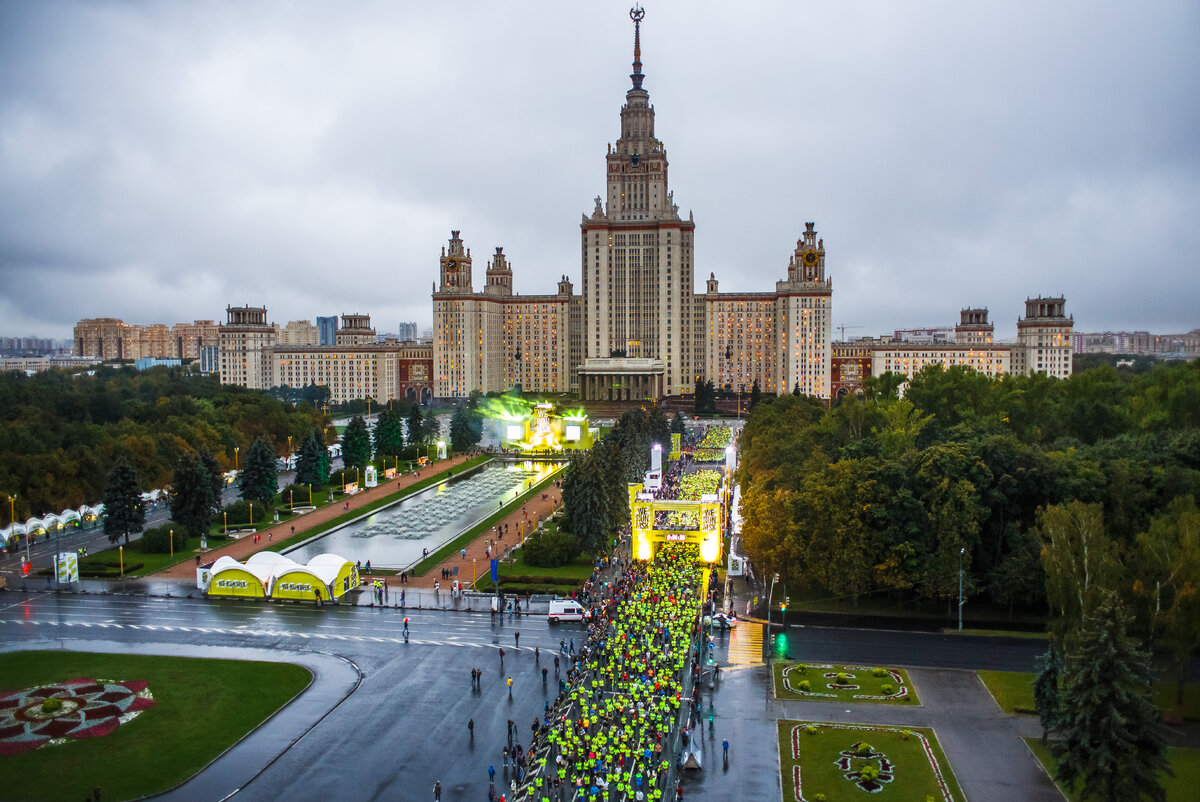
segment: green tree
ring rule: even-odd
[[[213,488],[210,475],[199,456],[193,455],[186,455],[181,457],[175,469],[169,503],[172,520],[178,524],[181,530],[191,536],[198,537],[206,533],[213,517],[216,504],[213,498]]]
[[[1164,772],[1171,774],[1156,711],[1152,702],[1152,667],[1149,655],[1139,649],[1128,633],[1129,617],[1113,594],[1106,594],[1101,602],[1086,613],[1078,637],[1070,641],[1057,730],[1061,738],[1056,778],[1069,786],[1082,779],[1081,797],[1114,802],[1125,802],[1139,799],[1166,800],[1166,794],[1159,777]]]
[[[1143,612],[1152,643],[1166,647],[1174,658],[1177,683],[1177,704],[1182,704],[1187,663],[1200,646],[1200,547],[1200,512],[1193,497],[1189,495],[1174,498],[1163,513],[1151,519],[1148,530],[1136,536],[1133,592],[1134,602]]]
[[[1038,528],[1043,546],[1041,554],[1043,568],[1046,574],[1046,595],[1054,621],[1052,626],[1060,636],[1074,632],[1108,595],[1116,590],[1122,573],[1115,544],[1105,534],[1101,506],[1073,501],[1063,505],[1051,505],[1040,511]]]
[[[323,445],[318,442],[315,432],[311,432],[304,441],[297,457],[296,466],[296,483],[317,486],[323,484],[325,479],[322,475],[322,454],[325,450]]]
[[[670,433],[683,435],[685,431],[685,422],[681,412],[677,411],[672,419]]]
[[[330,455],[324,429],[317,428],[313,432],[313,438],[316,442],[318,447],[319,461],[319,472],[320,480],[319,484],[323,484],[328,481],[331,472],[332,464],[332,459]]]
[[[761,397],[761,390],[759,385],[759,381],[755,378],[750,395],[750,404],[751,408],[757,405]]]
[[[343,434],[342,445],[342,456],[344,466],[362,471],[371,458],[371,445],[370,436],[365,422],[361,416],[355,415],[350,420]]]
[[[208,475],[211,503],[212,516],[218,515],[221,510],[223,501],[223,494],[226,483],[222,472],[213,453],[206,449],[202,449],[198,454],[200,461]]]
[[[671,427],[666,415],[660,405],[655,405],[649,415],[647,421],[649,442],[661,444],[665,452],[670,452],[670,441]]]
[[[455,452],[464,452],[474,444],[474,433],[471,426],[468,413],[464,407],[460,406],[455,409],[450,422],[450,449]]]
[[[122,459],[117,461],[109,473],[103,497],[104,510],[103,514],[104,530],[110,541],[114,543],[123,537],[127,546],[129,542],[129,534],[140,529],[145,521],[145,510],[141,497],[142,490],[137,481],[136,475],[129,463]]]
[[[406,421],[407,431],[407,440],[410,445],[415,445],[419,446],[427,442],[427,431],[425,421],[419,405],[414,404],[410,411]]]
[[[258,503],[264,507],[269,506],[278,490],[278,473],[276,465],[276,456],[274,450],[264,438],[256,438],[246,453],[244,466],[239,477],[240,498]]]
[[[404,453],[405,445],[402,419],[399,413],[389,408],[384,408],[380,413],[374,429],[374,448],[377,456],[397,459]]]
[[[1050,640],[1046,653],[1038,658],[1038,672],[1034,681],[1034,691],[1035,707],[1043,728],[1042,743],[1046,743],[1049,731],[1057,726],[1061,714],[1060,691],[1060,680],[1063,668],[1061,655],[1054,641]]]

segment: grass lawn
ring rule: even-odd
[[[780,720],[779,725],[779,749],[784,799],[811,802],[822,799],[832,802],[852,798],[866,798],[877,792],[880,798],[899,802],[925,802],[929,798],[943,802],[961,802],[963,795],[932,729],[916,727],[906,729],[898,727]],[[859,785],[862,771],[866,766],[879,772],[874,784]],[[859,756],[858,749],[862,743],[870,746],[867,756]]]
[[[104,799],[131,799],[162,792],[187,779],[308,686],[312,678],[306,669],[290,664],[50,651],[31,651],[0,654],[0,691],[6,692],[83,677],[120,681],[145,680],[156,703],[109,735],[84,739],[68,739],[65,743],[0,758],[5,771],[3,798],[37,800],[77,800],[89,798],[94,786],[101,788]]]
[[[499,570],[501,590],[511,592],[553,592],[564,594],[576,589],[590,576],[595,563],[589,554],[581,554],[572,562],[560,567],[550,568],[529,565],[525,562],[523,549],[517,549],[512,563],[500,563]],[[488,569],[475,582],[474,589],[487,592],[493,589]]]
[[[799,699],[817,701],[838,701],[847,703],[920,704],[906,672],[895,668],[807,663],[780,663],[774,664],[775,696],[781,699]],[[837,674],[846,673],[846,682],[840,684]],[[803,681],[810,683],[807,690],[801,685]],[[889,694],[885,684],[892,689]]]
[[[1004,637],[1046,640],[1049,640],[1049,634],[1045,632],[1006,630],[968,629],[958,630],[954,628],[943,628],[943,634],[971,636],[981,636]]]
[[[1036,715],[1033,687],[1034,674],[1025,672],[991,671],[980,670],[977,673],[990,693],[1004,712],[1008,714],[1018,713]]]
[[[1200,750],[1170,747],[1167,751],[1169,764],[1175,774],[1174,778],[1165,776],[1160,779],[1167,793],[1167,802],[1183,802],[1196,799],[1196,790],[1200,785]],[[1053,780],[1057,764],[1048,747],[1044,747],[1038,738],[1024,738],[1026,743]],[[1067,789],[1060,783],[1056,783],[1071,802],[1080,800],[1079,790],[1081,783],[1077,782],[1075,788]]]
[[[978,671],[979,676],[1004,712],[1036,715],[1033,690],[1035,674],[1026,672]],[[1184,704],[1178,708],[1175,704],[1177,689],[1176,683],[1159,681],[1154,684],[1154,704],[1161,710],[1173,711],[1187,720],[1200,720],[1200,683],[1184,684]]]

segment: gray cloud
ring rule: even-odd
[[[439,252],[451,228],[461,229],[480,270],[497,244],[511,256],[520,293],[548,292],[561,272],[578,279],[578,217],[603,190],[605,145],[615,139],[630,67],[632,34],[625,3],[519,5],[487,2],[327,4],[229,1],[203,3],[10,2],[0,6],[0,309],[4,333],[65,336],[78,318],[105,315],[143,322],[220,318],[227,303],[265,303],[276,321],[363,310],[381,331],[409,318],[427,326]],[[1183,0],[1142,8],[1114,2],[904,3],[648,3],[642,59],[677,202],[697,215],[697,279],[715,271],[724,290],[767,290],[780,277],[805,221],[814,219],[827,245],[836,321],[857,334],[954,321],[964,305],[989,305],[1002,335],[1010,335],[1026,295],[1063,292],[1080,329],[1188,330],[1200,325],[1200,248],[1200,7]]]

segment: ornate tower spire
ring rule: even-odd
[[[640,48],[640,23],[645,14],[644,10],[638,5],[630,9],[630,17],[635,23],[635,36],[634,51],[633,72],[630,76],[633,84],[633,90],[642,90],[642,84],[644,77],[642,73],[642,68]]]

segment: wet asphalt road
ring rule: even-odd
[[[221,657],[260,659],[264,649],[278,657],[336,655],[352,662],[362,674],[356,687],[313,685],[304,712],[290,705],[272,724],[292,745],[263,770],[264,749],[230,753],[227,761],[252,780],[240,785],[239,799],[303,799],[431,800],[433,783],[441,779],[444,800],[486,800],[489,762],[496,766],[497,784],[506,779],[500,760],[508,718],[516,722],[519,742],[528,746],[531,721],[558,692],[553,660],[562,638],[583,642],[580,624],[550,625],[538,615],[492,621],[490,615],[390,608],[326,607],[181,599],[40,593],[0,593],[0,642],[10,647],[48,641],[62,648],[85,648],[88,641],[136,645],[140,650],[220,647]],[[687,799],[779,799],[780,790],[775,748],[769,739],[777,717],[802,715],[795,705],[769,700],[764,666],[731,670],[703,700],[719,721],[712,743],[731,738],[730,769],[722,771],[714,759],[708,771],[687,777]],[[886,661],[893,665],[1031,670],[1041,642],[842,629],[792,628],[788,634],[789,651],[799,660],[811,655],[832,661]],[[470,668],[483,669],[482,689],[471,690]],[[410,642],[404,643],[403,616],[410,617]],[[503,680],[507,675],[515,679],[511,700]],[[475,719],[475,738],[468,737],[467,720]],[[568,661],[560,654],[560,673],[565,676]],[[543,665],[549,670],[545,687],[539,671]],[[520,630],[520,649],[514,647],[514,633]],[[506,652],[501,673],[499,648]],[[317,709],[325,716],[313,726]]]

